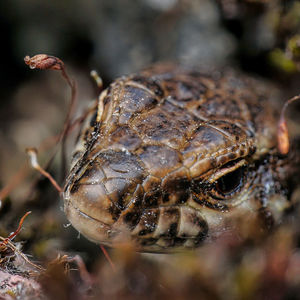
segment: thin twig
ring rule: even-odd
[[[107,251],[103,245],[100,245],[100,247],[103,253],[110,265],[113,271],[116,272],[116,268],[109,255]]]
[[[37,158],[37,149],[33,148],[27,148],[26,151],[29,156],[32,167],[38,171],[47,178],[49,179],[52,184],[56,189],[60,194],[62,191],[62,189],[56,181],[51,175],[51,174],[44,170],[39,164]]]
[[[25,219],[31,212],[32,211],[27,211],[29,212],[26,212],[19,222],[18,228],[17,228],[15,232],[14,232],[1,243],[0,242],[0,247],[5,246],[8,242],[9,241],[13,239],[14,237],[18,235],[22,227],[23,223]]]
[[[59,137],[58,144],[61,142],[62,150],[62,164],[63,176],[65,173],[65,156],[66,158],[65,151],[65,139],[73,112],[75,107],[76,101],[77,89],[76,82],[72,79],[68,75],[63,61],[56,57],[45,54],[39,54],[32,57],[26,56],[24,59],[25,63],[32,69],[51,70],[57,70],[61,71],[62,76],[67,82],[71,90],[71,99],[62,130]]]
[[[42,271],[45,271],[45,269],[40,266],[35,264],[29,260],[27,256],[23,253],[10,241],[8,241],[6,246],[9,246],[13,251],[18,253],[27,263],[38,269]],[[5,238],[1,236],[0,235],[0,240],[4,241],[8,238]]]
[[[100,92],[103,88],[103,83],[102,79],[98,74],[96,70],[92,70],[90,73],[91,77],[93,78],[97,85],[100,90]]]

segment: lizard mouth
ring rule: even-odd
[[[164,252],[177,251],[181,249],[194,248],[208,237],[208,225],[199,210],[186,206],[168,206],[144,210],[139,216],[139,220],[132,229],[129,225],[130,221],[130,216],[134,218],[135,212],[126,211],[114,224],[109,224],[94,217],[77,207],[73,200],[64,195],[65,199],[64,209],[68,219],[75,228],[87,238],[93,242],[115,247],[126,243],[134,246],[137,251],[148,252]]]
[[[108,244],[112,231],[111,225],[107,224],[106,223],[87,214],[74,205],[73,201],[65,201],[64,208],[65,213],[68,219],[76,230],[83,235],[93,242],[98,243]]]

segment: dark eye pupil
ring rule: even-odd
[[[216,190],[222,194],[230,194],[238,189],[241,185],[243,180],[244,169],[242,166],[234,171],[227,174],[218,179],[218,181],[216,183]]]

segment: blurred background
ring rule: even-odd
[[[61,58],[65,62],[68,71],[78,84],[78,104],[77,115],[97,97],[98,90],[89,75],[91,69],[96,69],[106,85],[119,76],[131,73],[158,61],[172,61],[193,66],[212,65],[219,67],[231,66],[274,83],[282,92],[282,101],[300,92],[300,2],[289,0],[282,1],[276,0],[115,0],[54,0],[50,1],[30,0],[0,1],[1,56],[0,87],[0,192],[2,203],[0,210],[0,235],[5,237],[16,227],[21,216],[28,210],[32,210],[32,215],[28,219],[18,239],[24,241],[23,250],[39,261],[51,260],[61,251],[71,254],[80,253],[91,270],[97,261],[104,265],[103,255],[97,246],[77,237],[77,233],[70,227],[63,227],[67,222],[61,209],[62,203],[57,193],[48,182],[29,168],[25,152],[26,147],[42,147],[39,156],[41,164],[45,164],[53,152],[51,138],[58,134],[62,127],[69,100],[70,90],[58,72],[30,70],[23,62],[24,56],[45,53]],[[198,284],[198,296],[203,294],[212,299],[228,299],[221,296],[225,286],[215,289],[215,283],[227,273],[227,264],[217,275],[209,265],[206,270],[211,277],[201,274],[186,275],[188,283],[185,289],[194,295],[193,288]],[[231,296],[249,299],[254,295],[255,280],[259,281],[261,273],[248,277],[243,272],[251,265],[252,249],[238,264],[238,276],[246,276],[248,285],[244,286],[237,281],[229,283],[226,290]],[[159,266],[134,256],[142,268],[132,275],[139,279],[140,289],[134,290],[135,296],[145,295],[150,288],[145,282],[150,278],[151,290],[161,283],[155,277],[159,273],[164,279],[171,274],[162,274]],[[300,104],[295,103],[289,113],[289,127],[293,136],[299,135],[299,114]],[[54,159],[49,171],[63,184],[60,155]],[[122,275],[118,277],[123,286],[111,287],[118,291],[123,289],[131,291],[131,286]],[[134,263],[128,257],[120,263],[127,267],[127,261],[134,270]],[[102,280],[113,275],[105,269],[98,268],[104,273]],[[174,265],[168,269],[176,272],[177,258],[172,258]],[[291,242],[286,249],[288,256],[294,244]],[[117,296],[102,289],[101,295]],[[229,254],[222,262],[233,263]],[[297,299],[292,292],[288,299]],[[276,246],[276,241],[282,239],[280,235],[274,238]],[[70,136],[69,148],[74,144]],[[184,266],[192,264],[189,260]]]

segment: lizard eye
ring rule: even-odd
[[[220,177],[215,183],[215,187],[213,195],[215,198],[222,199],[232,196],[237,192],[240,191],[240,190],[244,183],[245,175],[245,168],[246,167],[242,166],[233,171],[226,174]]]

